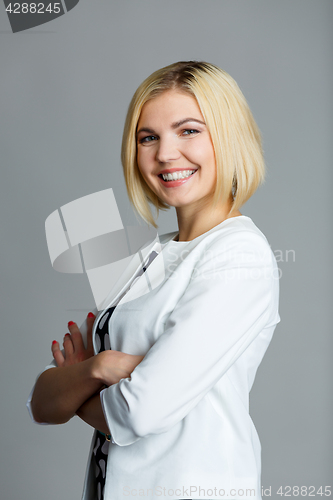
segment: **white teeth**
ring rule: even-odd
[[[184,170],[186,171],[181,171],[173,173],[163,174],[162,175],[163,180],[166,181],[176,180],[186,178],[193,174],[196,170]]]

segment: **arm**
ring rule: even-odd
[[[123,377],[128,377],[138,363],[142,360],[143,356],[134,356],[116,351],[106,351],[94,356],[92,341],[92,329],[95,317],[91,312],[87,319],[87,341],[85,346],[81,333],[76,324],[71,322],[69,326],[70,334],[66,334],[64,340],[64,354],[60,350],[58,342],[54,341],[52,345],[52,352],[58,367],[44,371],[39,377],[34,388],[31,404],[32,413],[36,422],[58,424],[67,422],[85,402],[107,385],[119,382]],[[93,408],[90,403],[89,409]]]
[[[33,415],[36,422],[42,423],[59,424],[67,422],[74,416],[76,411],[85,401],[102,388],[104,384],[93,376],[93,358],[72,366],[62,367],[58,367],[47,370],[41,374],[36,383],[32,398],[31,405]]]
[[[143,360],[144,356],[140,355],[131,355],[119,352],[120,351],[105,351],[105,354],[101,352],[99,364],[96,369],[96,377],[98,372],[99,378],[103,380],[105,384],[103,387],[111,385],[118,382],[123,378],[128,378],[138,364]],[[76,413],[81,419],[94,428],[108,435],[110,432],[105,420],[100,398],[100,392],[87,400],[78,409]]]
[[[44,371],[39,377],[35,385],[32,397],[31,408],[34,419],[40,423],[47,423],[58,424],[66,422],[74,415],[76,410],[91,396],[103,387],[103,382],[95,376],[95,361],[93,356],[92,335],[92,328],[95,317],[91,312],[87,319],[87,336],[86,345],[84,344],[80,330],[75,323],[68,324],[71,334],[66,334],[64,338],[64,355],[60,350],[58,342],[54,341],[52,345],[52,351],[57,367]]]
[[[109,434],[110,431],[106,423],[101,403],[99,393],[89,399],[77,410],[76,414],[85,422],[89,425],[105,434]]]

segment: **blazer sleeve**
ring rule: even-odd
[[[165,432],[184,418],[219,380],[264,328],[279,321],[277,309],[278,283],[275,258],[265,238],[257,233],[244,231],[229,234],[213,241],[205,250],[193,270],[191,280],[177,305],[168,317],[164,331],[129,377],[103,390],[101,396],[103,411],[114,443],[120,446],[129,445],[144,437]]]
[[[36,421],[33,416],[31,405],[32,398],[36,383],[36,381],[30,393],[27,401],[26,404],[29,414],[33,422],[38,424],[41,425],[54,425],[56,424],[51,424],[42,422],[42,423]],[[83,341],[85,346],[87,346],[87,320],[85,319],[79,329],[80,329],[82,335]],[[37,375],[36,379],[37,380],[42,373],[48,369],[57,367],[57,365],[54,359]],[[92,311],[96,316],[99,310],[95,307]]]

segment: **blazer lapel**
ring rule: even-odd
[[[126,289],[134,275],[140,270],[144,262],[151,251],[156,244],[159,245],[157,236],[150,244],[141,249],[134,255],[126,259],[128,263],[120,277],[113,286],[100,307],[101,312],[106,309],[112,305]],[[141,280],[139,278],[138,282]]]

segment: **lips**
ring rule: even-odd
[[[188,169],[181,170],[177,169],[173,169],[166,171],[162,171],[158,176],[162,185],[168,188],[172,188],[175,187],[180,186],[185,183],[190,181],[196,174],[197,170],[194,171],[194,173],[185,178],[181,179],[174,180],[168,181],[164,181],[163,176],[162,178],[162,173],[169,173],[180,172],[186,170],[190,170]],[[193,170],[195,169],[190,169]]]
[[[162,176],[160,175],[164,174],[180,172],[183,172],[187,170],[194,170],[196,171],[198,169],[190,168],[186,168],[180,169],[175,168],[173,169],[165,169],[159,172],[158,176]]]
[[[159,177],[168,182],[182,179],[187,178],[193,175],[196,171],[194,170],[187,170],[183,171],[179,171],[175,173],[171,174],[160,174]]]

